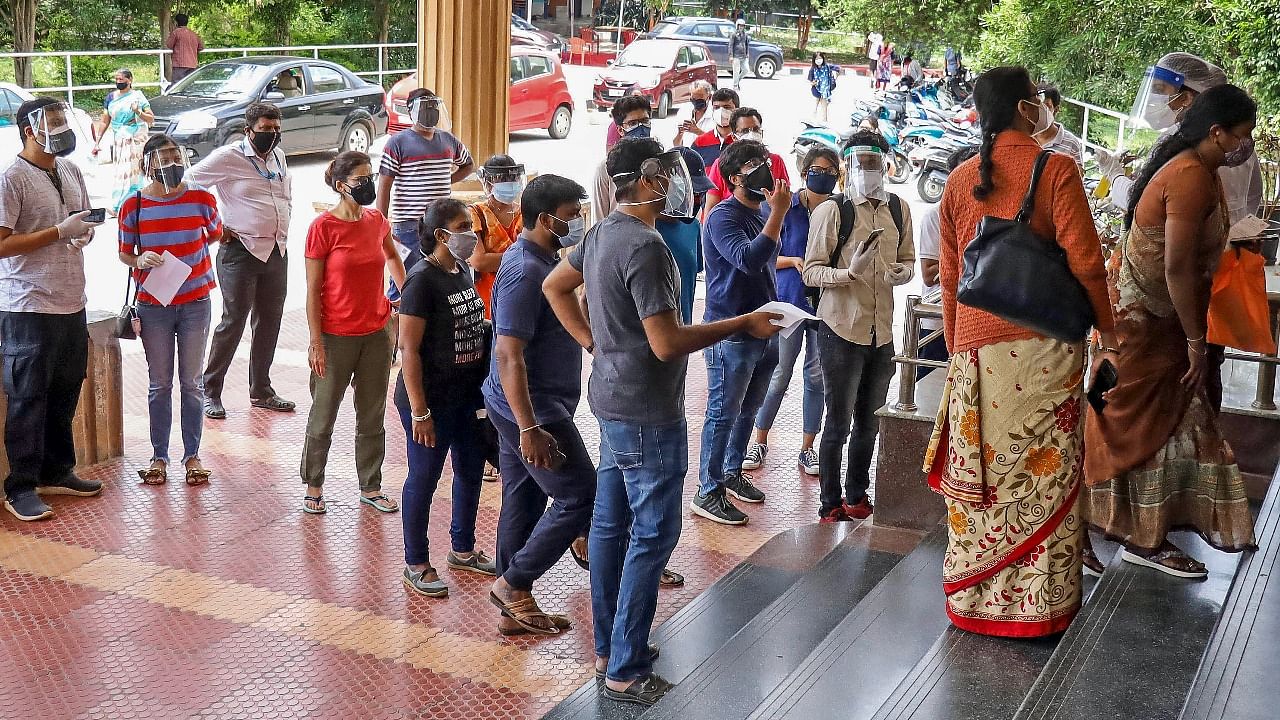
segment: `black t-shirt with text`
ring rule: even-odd
[[[401,293],[400,314],[424,318],[425,327],[419,350],[422,359],[423,379],[428,405],[432,410],[464,404],[478,408],[484,406],[480,389],[487,372],[487,337],[483,304],[467,271],[448,273],[429,260],[423,260],[410,269]],[[402,372],[397,381],[394,399],[398,407],[410,407]]]

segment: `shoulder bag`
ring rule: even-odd
[[[1095,321],[1095,313],[1084,287],[1070,270],[1065,252],[1057,242],[1038,237],[1028,225],[1034,208],[1035,191],[1051,151],[1045,150],[1037,158],[1028,190],[1017,216],[1011,219],[986,216],[979,222],[974,238],[963,251],[963,267],[958,285],[957,301],[990,313],[1045,336],[1072,343],[1082,341]]]
[[[135,268],[129,268],[127,272],[127,278],[125,298],[124,304],[117,316],[115,324],[114,334],[118,339],[129,340],[137,339],[137,322],[136,305],[138,288],[134,281]],[[135,196],[137,207],[135,214],[135,251],[141,251],[140,236],[141,197],[139,191]]]

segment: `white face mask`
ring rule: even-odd
[[[1046,103],[1042,102],[1036,105],[1038,112],[1036,120],[1032,121],[1034,125],[1031,135],[1038,135],[1053,126],[1055,120],[1054,115]]]
[[[731,121],[733,110],[722,107],[716,109],[715,119],[718,126],[723,127],[728,127]]]
[[[1148,104],[1143,113],[1143,118],[1152,130],[1163,131],[1169,129],[1177,122],[1177,114],[1169,105],[1174,96],[1159,94],[1152,94],[1149,98]]]

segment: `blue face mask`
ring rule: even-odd
[[[491,189],[491,193],[494,198],[501,203],[509,205],[514,203],[519,196],[522,188],[522,183],[517,181],[495,183]]]
[[[624,133],[624,137],[633,138],[647,138],[651,137],[651,127],[646,125],[639,125]]]
[[[811,170],[806,175],[806,188],[815,194],[824,195],[830,195],[834,190],[838,180],[838,176]]]
[[[694,110],[699,112],[704,111],[707,107],[707,100],[703,99],[692,99],[692,105]]]

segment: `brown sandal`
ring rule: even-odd
[[[195,486],[204,484],[208,482],[211,476],[211,471],[202,467],[196,468],[187,467],[185,476],[186,482],[189,486]]]
[[[145,469],[136,471],[144,484],[153,486],[164,485],[167,481],[167,470],[163,467],[149,467]]]
[[[550,620],[555,628],[562,632],[572,628],[572,624],[569,618],[563,614],[544,613],[546,617]],[[504,636],[516,636],[529,634],[529,631],[521,627],[504,627],[500,622],[499,629],[499,633]]]
[[[558,635],[562,630],[555,621],[548,615],[540,610],[535,599],[531,597],[507,603],[500,599],[495,593],[491,591],[489,597],[492,604],[499,608],[503,616],[512,620],[529,633],[541,635]],[[529,621],[538,618],[547,618],[552,620],[552,626],[548,628],[536,625]]]

